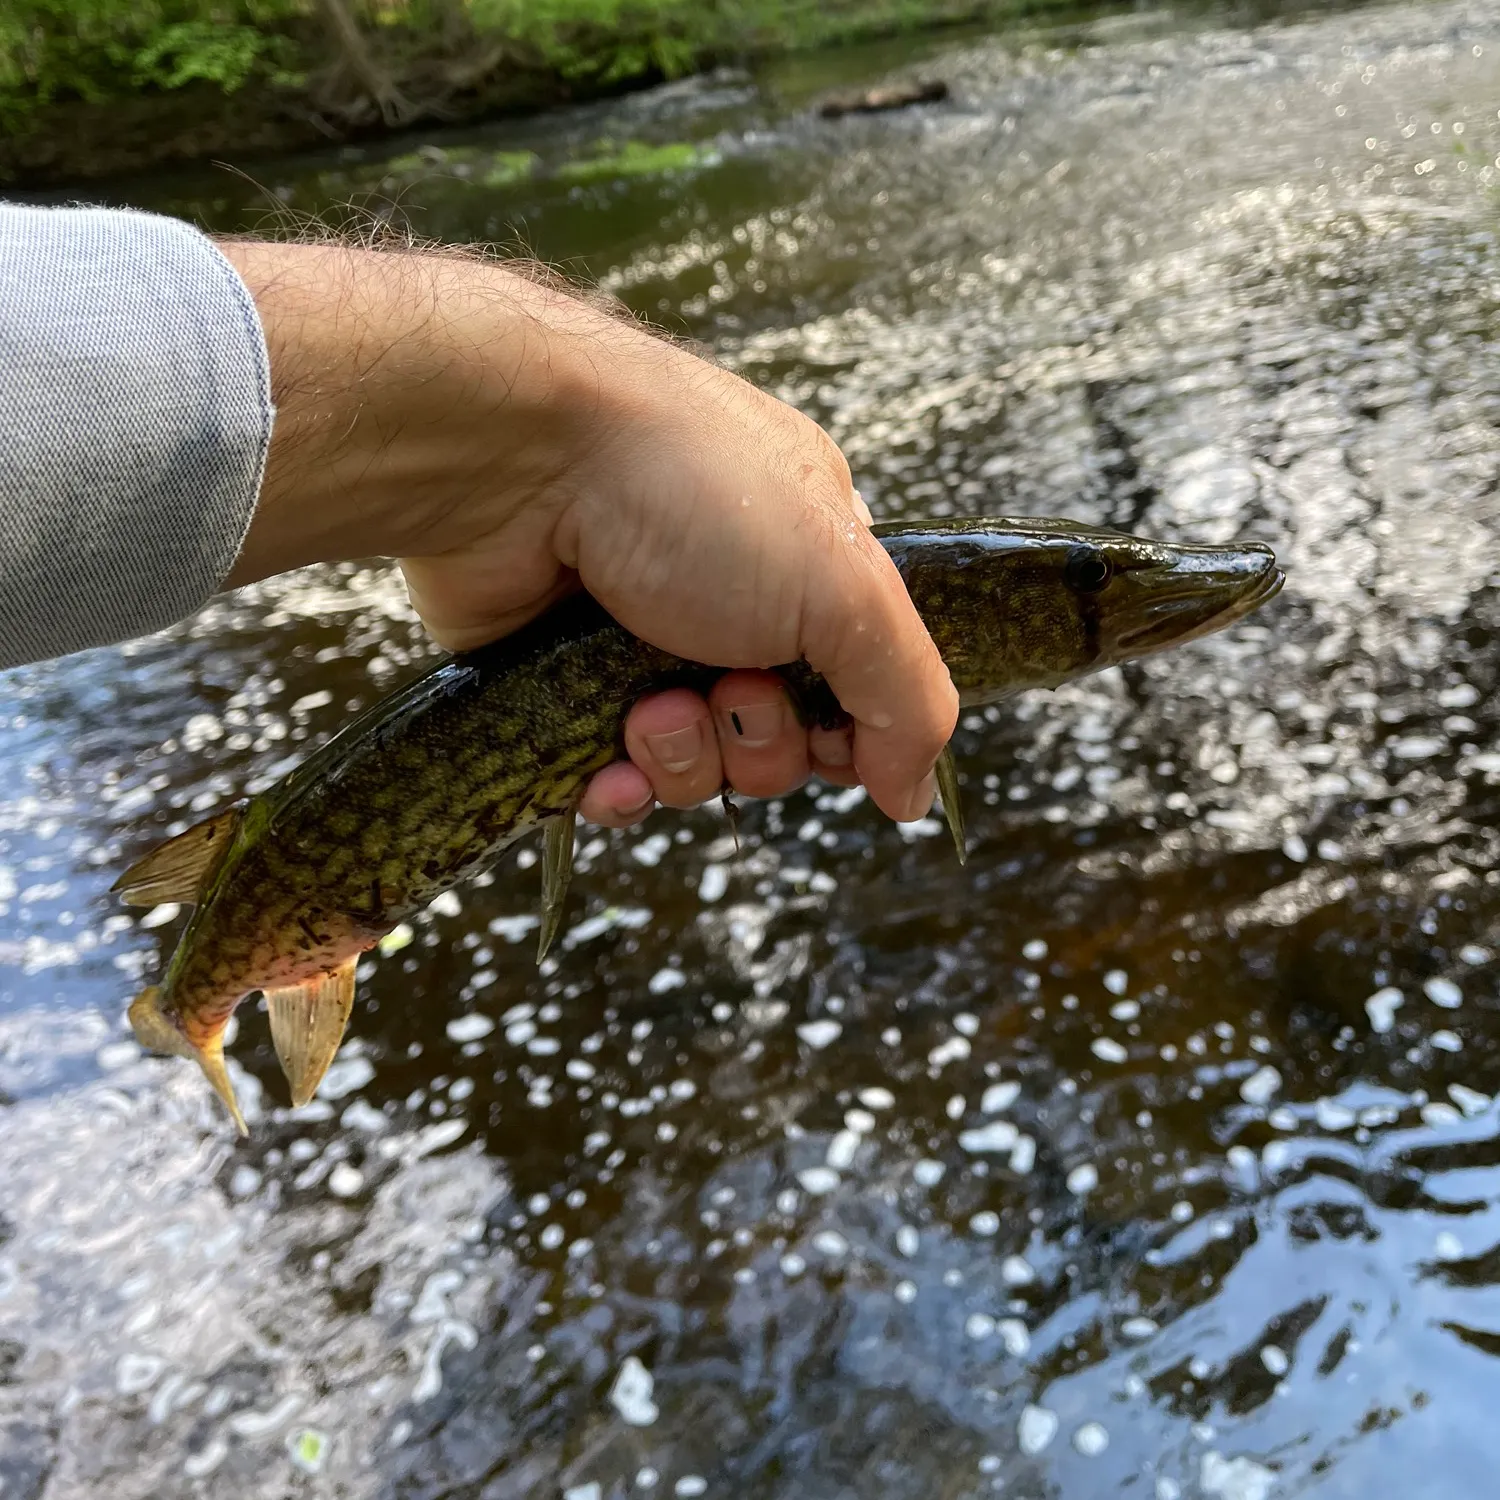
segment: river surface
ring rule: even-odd
[[[140,1055],[122,1015],[182,927],[180,912],[126,913],[106,889],[151,841],[272,778],[429,656],[396,581],[373,566],[297,575],[221,601],[168,635],[9,675],[0,730],[0,1498],[22,1500],[330,1497],[815,1500],[1244,1500],[1488,1496],[1500,1456],[1500,708],[1500,119],[1500,22],[1492,6],[1440,3],[1299,14],[1137,14],[1049,32],[955,36],[690,83],[537,121],[244,167],[252,182],[205,170],[101,191],[227,226],[391,202],[420,235],[519,244],[590,275],[827,424],[879,515],[1059,514],[1169,537],[1266,539],[1288,567],[1286,592],[1250,623],[1171,655],[965,720],[959,739],[974,853],[961,871],[937,822],[888,826],[858,794],[818,787],[747,809],[738,851],[716,808],[584,839],[565,940],[539,974],[531,957],[540,874],[530,853],[444,899],[363,965],[353,1036],[313,1106],[290,1112],[259,1009],[245,1006],[233,1050],[254,1135],[242,1144],[188,1065]],[[909,70],[948,78],[951,101],[885,117],[821,122],[809,106],[820,90]]]

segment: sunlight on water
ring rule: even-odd
[[[859,793],[818,787],[747,810],[739,849],[716,808],[582,839],[565,933],[540,973],[532,962],[540,874],[532,850],[435,904],[365,958],[352,1037],[312,1105],[289,1110],[260,1010],[245,1006],[232,1049],[253,1138],[240,1145],[189,1068],[139,1054],[122,1013],[182,928],[183,912],[115,907],[108,884],[149,843],[269,780],[432,657],[392,576],[348,565],[260,585],[160,638],[11,675],[0,768],[0,1496],[761,1497],[1434,1497],[1485,1493],[1500,1334],[1497,967],[1500,377],[1495,207],[1500,48],[1483,8],[1439,2],[1246,25],[1127,16],[1071,32],[941,44],[951,102],[881,119],[817,121],[785,77],[725,78],[400,151],[404,206],[420,231],[453,238],[520,230],[549,256],[576,257],[642,310],[684,322],[735,367],[807,408],[835,433],[878,514],[1056,513],[1170,537],[1262,537],[1289,567],[1287,591],[1262,617],[1176,654],[966,718],[958,738],[973,853],[960,871],[938,819],[890,828]],[[398,166],[367,151],[264,168],[294,208],[377,188]],[[653,142],[676,170],[613,183],[559,170],[607,137]],[[131,191],[227,225],[251,210],[221,183],[190,174]],[[530,176],[478,169],[528,150]]]

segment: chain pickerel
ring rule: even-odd
[[[577,595],[500,642],[444,661],[358,718],[272,787],[154,848],[114,886],[130,904],[189,903],[195,908],[159,985],[143,990],[129,1009],[134,1032],[143,1046],[195,1059],[244,1132],[224,1060],[223,1032],[238,1003],[257,990],[265,993],[273,1041],[296,1104],[310,1100],[342,1041],[353,1008],[356,958],[441,892],[490,865],[503,850],[535,829],[544,833],[541,959],[558,929],[571,869],[576,809],[589,777],[621,754],[625,717],[640,696],[673,685],[705,690],[722,672],[666,653],[631,635],[586,595]],[[1284,579],[1269,548],[1257,543],[1213,546],[1158,542],[1064,521],[998,518],[888,524],[876,527],[967,706],[989,704],[1026,689],[1044,688],[1205,635],[1244,617],[1278,591]],[[803,719],[833,727],[842,717],[830,688],[803,662],[780,668]],[[937,768],[943,807],[962,861],[964,844],[955,767],[947,750]]]

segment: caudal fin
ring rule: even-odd
[[[151,986],[141,992],[131,1004],[128,1015],[136,1038],[144,1048],[195,1060],[229,1112],[242,1136],[248,1135],[248,1128],[238,1105],[224,1059],[222,1032],[217,1032],[200,1046],[189,1039],[161,1004],[159,987]]]

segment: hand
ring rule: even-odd
[[[224,246],[254,294],[267,335],[278,416],[261,500],[231,585],[316,560],[381,554],[400,557],[414,604],[434,637],[451,648],[469,648],[513,630],[580,583],[630,630],[670,652],[733,669],[706,699],[674,691],[638,703],[626,728],[629,759],[598,774],[582,806],[587,818],[617,825],[644,817],[653,798],[682,807],[711,797],[725,780],[750,795],[772,795],[797,785],[813,770],[835,782],[862,781],[887,815],[910,820],[932,806],[932,765],[953,729],[958,704],[950,680],[892,564],[871,534],[841,453],[818,426],[782,402],[584,299],[466,256],[230,242]],[[802,731],[769,667],[802,657],[825,676],[852,719],[849,731]]]

